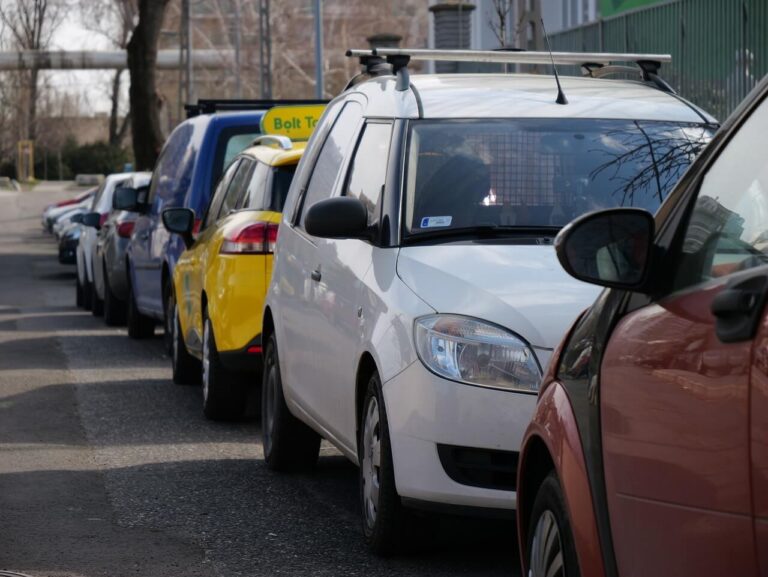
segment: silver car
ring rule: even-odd
[[[127,281],[125,259],[125,251],[129,242],[137,214],[132,212],[112,210],[98,232],[93,263],[93,270],[95,297],[94,301],[102,306],[106,325],[115,326],[125,322],[127,291]],[[119,186],[138,189],[148,188],[152,172],[140,172],[134,174]]]

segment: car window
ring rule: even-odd
[[[258,125],[244,125],[242,126],[232,126],[222,129],[218,137],[213,162],[211,186],[214,187],[223,171],[238,154],[250,146],[255,138],[260,134]]]
[[[303,229],[305,210],[318,201],[332,196],[334,189],[334,185],[342,168],[346,152],[357,130],[358,124],[362,117],[362,107],[356,102],[348,102],[342,110],[320,152],[309,182],[301,208],[300,225]]]
[[[251,174],[250,181],[247,188],[247,193],[244,198],[244,208],[260,210],[264,210],[265,200],[265,193],[271,173],[271,168],[262,162],[256,161],[256,166]]]
[[[764,129],[768,124],[768,101],[763,101],[739,129],[708,170],[702,181],[694,207],[686,227],[675,284],[676,290],[757,266],[768,264],[768,165],[766,161]]]
[[[162,198],[174,188],[186,187],[191,173],[191,167],[195,156],[187,145],[192,135],[193,127],[187,124],[182,124],[174,130],[163,148],[155,166],[147,200],[150,205],[154,204],[155,199],[159,194]]]
[[[320,150],[341,109],[344,100],[336,100],[327,106],[310,138],[300,161],[295,170],[295,176],[292,180],[290,192],[286,200],[291,205],[283,207],[289,212],[291,222],[297,222],[298,213],[306,186]]]
[[[239,164],[240,160],[236,159],[225,171],[214,193],[213,197],[206,214],[202,228],[205,229],[213,222],[215,222],[221,206],[223,202],[225,194]]]
[[[410,122],[405,194],[406,234],[414,235],[439,229],[483,227],[561,227],[585,212],[618,206],[643,208],[654,212],[697,154],[712,137],[713,127],[685,123],[604,119],[468,119],[464,120],[419,120]]]
[[[345,195],[360,199],[367,210],[369,225],[378,223],[379,207],[386,179],[386,174],[392,129],[392,123],[369,123],[365,127],[355,153],[347,185],[345,191]]]
[[[217,220],[222,218],[234,211],[247,190],[247,185],[252,171],[254,167],[254,162],[246,158],[242,158],[228,186],[222,202],[217,216]]]
[[[91,210],[96,210],[96,207],[105,190],[107,186],[108,181],[105,179],[96,191],[91,202],[90,206]]]
[[[269,189],[269,204],[264,208],[266,209],[278,212],[282,211],[286,201],[287,195],[296,171],[296,165],[285,165],[273,169],[272,174],[272,183]]]
[[[258,163],[252,174],[244,207],[249,209],[282,212],[287,195],[296,169],[296,165],[287,165],[276,167],[271,167],[262,163]]]

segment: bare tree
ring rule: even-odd
[[[0,21],[3,26],[4,32],[10,35],[16,48],[22,50],[43,50],[49,47],[52,35],[63,19],[62,5],[59,0],[2,0],[0,4]],[[33,141],[36,136],[37,107],[39,94],[39,70],[34,68],[21,74],[23,84],[22,95],[22,100],[25,104],[25,115],[26,124],[25,137]]]
[[[513,4],[513,0],[491,0],[491,15],[488,22],[489,26],[493,32],[501,48],[507,47],[509,39],[509,34],[511,23]]]
[[[139,0],[138,9],[138,23],[127,45],[128,63],[131,81],[129,90],[131,114],[133,149],[137,170],[152,170],[163,143],[164,139],[160,124],[160,110],[161,100],[157,90],[155,73],[157,57],[157,46],[165,11],[170,0]]]
[[[80,9],[82,17],[82,23],[85,28],[103,36],[115,47],[125,49],[135,25],[138,14],[137,0],[109,0],[105,2],[93,2],[93,0],[80,0]],[[126,113],[121,122],[119,117],[120,113],[121,77],[124,70],[115,70],[110,85],[110,91],[111,105],[109,127],[109,143],[115,145],[122,141],[130,124],[130,112]]]

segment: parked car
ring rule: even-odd
[[[57,241],[60,239],[62,232],[70,226],[74,222],[73,217],[77,216],[81,216],[89,212],[92,200],[92,196],[85,201],[77,204],[65,207],[67,210],[55,216],[52,225],[52,231]]]
[[[734,113],[669,196],[655,217],[640,209],[614,209],[586,214],[563,229],[556,241],[557,254],[565,269],[575,278],[607,288],[576,323],[559,348],[543,382],[536,410],[522,445],[518,483],[518,525],[525,574],[537,577],[546,575],[623,576],[673,575],[677,577],[736,575],[746,577],[764,575],[768,564],[768,318],[765,307],[768,290],[768,258],[763,241],[768,225],[768,163],[764,143],[768,120],[768,77]]]
[[[58,217],[72,210],[72,207],[88,201],[95,193],[97,189],[94,187],[85,191],[73,198],[67,199],[48,206],[44,209],[42,216],[42,224],[45,231],[52,232],[53,225]]]
[[[653,211],[715,129],[715,119],[691,104],[652,83],[592,78],[560,79],[569,104],[556,103],[555,81],[550,75],[408,75],[401,67],[396,76],[382,75],[354,85],[328,105],[300,163],[283,212],[261,334],[265,348],[262,408],[264,454],[268,467],[278,470],[304,469],[315,465],[321,436],[359,466],[361,508],[365,541],[374,552],[388,552],[403,542],[409,508],[514,510],[518,451],[536,402],[540,379],[554,348],[578,314],[596,298],[597,290],[566,275],[558,264],[552,242],[561,227],[578,215],[600,207],[637,206]]]
[[[107,176],[97,190],[95,194],[89,211],[90,215],[84,214],[84,225],[77,248],[77,267],[76,290],[78,294],[82,294],[83,307],[87,310],[91,310],[94,316],[101,316],[103,312],[103,302],[94,291],[94,266],[93,261],[99,230],[107,220],[112,209],[112,201],[115,188],[123,184],[131,177],[133,173],[116,173]]]
[[[126,251],[137,217],[136,213],[112,209],[98,232],[93,263],[93,274],[94,304],[99,303],[103,311],[105,323],[110,326],[124,324],[127,308],[127,288]],[[147,193],[152,172],[133,173],[129,178],[118,185],[137,190],[140,195]]]
[[[62,232],[61,237],[58,243],[58,261],[62,264],[76,265],[76,251],[80,236],[81,228],[77,222],[73,222]],[[82,306],[79,301],[77,306]]]
[[[131,239],[126,251],[126,263],[128,274],[127,317],[128,335],[132,338],[145,338],[153,334],[156,322],[165,320],[170,324],[173,312],[165,312],[171,305],[171,281],[174,267],[185,246],[180,236],[170,234],[161,224],[161,214],[164,209],[174,207],[190,208],[197,215],[203,214],[222,173],[236,155],[249,145],[259,133],[259,123],[264,111],[203,114],[186,120],[177,126],[166,141],[155,166],[146,202],[138,202],[136,195],[119,196],[116,207],[138,213]],[[166,346],[170,353],[172,329],[166,325]],[[195,221],[195,231],[201,222],[199,218]]]
[[[261,335],[263,305],[272,268],[272,257],[283,206],[297,164],[306,145],[302,142],[293,143],[287,137],[264,136],[257,139],[254,146],[239,154],[225,172],[212,199],[197,239],[191,237],[195,213],[187,208],[166,209],[162,215],[167,230],[183,235],[190,247],[179,258],[174,272],[172,313],[173,319],[172,348],[173,378],[176,383],[203,382],[203,410],[207,417],[217,419],[237,418],[244,414],[248,394],[261,379],[262,342]]]

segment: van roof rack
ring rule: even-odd
[[[674,92],[670,86],[658,76],[658,72],[662,63],[672,62],[671,54],[560,52],[550,52],[483,50],[400,49],[394,48],[375,48],[368,50],[351,49],[346,52],[346,56],[361,58],[382,57],[392,65],[393,72],[399,76],[407,77],[407,65],[410,60],[520,64],[556,64],[581,66],[587,75],[598,78],[617,73],[640,72],[643,80],[652,82],[663,91]],[[636,64],[637,68],[625,66],[615,66],[616,62]],[[398,82],[402,86],[404,81]]]
[[[204,114],[212,114],[218,112],[223,112],[257,110],[267,110],[276,106],[282,106],[316,104],[327,104],[328,100],[305,99],[201,99],[195,104],[186,104],[185,107],[187,118],[191,118]]]

